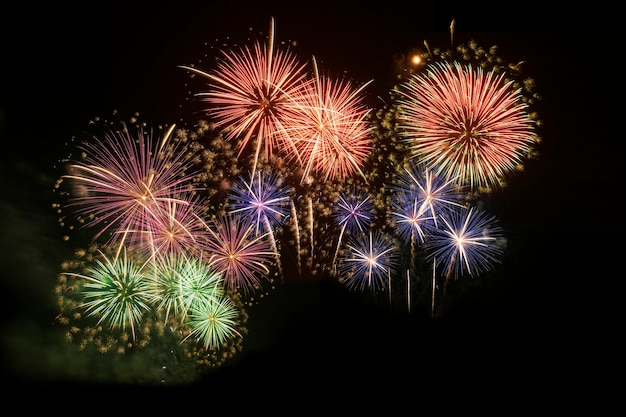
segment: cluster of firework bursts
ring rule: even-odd
[[[58,322],[67,326],[67,339],[102,352],[125,352],[140,349],[156,338],[174,338],[185,357],[202,365],[218,366],[241,350],[250,308],[287,280],[336,279],[350,291],[368,293],[411,311],[412,293],[417,302],[427,301],[430,314],[435,314],[439,287],[464,275],[475,276],[493,267],[505,249],[505,238],[496,218],[481,208],[481,197],[505,185],[506,177],[536,155],[538,117],[530,110],[537,97],[532,79],[521,79],[521,65],[506,65],[497,57],[495,47],[486,50],[471,41],[468,45],[425,51],[420,64],[400,75],[386,105],[375,111],[365,103],[365,91],[371,82],[361,83],[324,73],[315,58],[302,62],[290,46],[275,42],[273,19],[267,36],[248,45],[225,49],[205,68],[180,66],[206,87],[195,95],[204,111],[190,127],[154,127],[135,118],[127,121],[93,120],[89,137],[80,141],[64,163],[65,169],[55,188],[60,198],[56,207],[62,227],[85,244],[62,267],[57,286],[60,311]]]

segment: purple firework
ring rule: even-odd
[[[437,219],[440,212],[449,207],[462,207],[463,195],[459,186],[455,184],[455,179],[447,179],[442,175],[437,175],[431,170],[418,165],[410,165],[394,177],[395,182],[391,186],[392,191],[391,200],[391,219],[395,222],[396,228],[401,238],[413,241],[418,238],[423,243],[429,228],[438,227]]]

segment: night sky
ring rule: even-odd
[[[478,375],[488,378],[491,389],[504,389],[497,380],[515,384],[527,377],[533,378],[533,389],[544,394],[563,382],[579,388],[591,383],[597,369],[613,365],[609,355],[596,356],[599,349],[610,354],[616,334],[606,329],[617,307],[609,301],[623,257],[615,240],[623,235],[624,111],[623,35],[602,30],[615,28],[602,15],[591,10],[550,15],[530,4],[519,3],[520,10],[504,12],[430,5],[406,6],[401,1],[359,6],[320,2],[295,5],[232,2],[233,6],[214,6],[212,2],[166,1],[159,5],[126,5],[119,1],[77,10],[51,5],[31,10],[25,5],[18,6],[16,29],[2,28],[3,48],[0,99],[1,170],[4,188],[0,202],[3,315],[7,319],[2,346],[9,382],[47,386],[73,386],[72,375],[58,372],[66,366],[95,366],[88,360],[73,359],[47,335],[56,314],[53,291],[59,264],[71,251],[62,241],[52,207],[52,186],[58,175],[56,163],[67,152],[66,144],[93,116],[139,112],[142,118],[157,123],[170,123],[193,118],[188,109],[187,73],[176,66],[196,63],[215,41],[244,35],[249,27],[266,32],[272,16],[276,19],[276,40],[296,40],[299,53],[314,55],[328,69],[364,82],[374,78],[371,94],[384,96],[393,83],[394,56],[423,46],[423,41],[448,47],[450,21],[456,20],[455,43],[474,39],[483,46],[498,45],[500,54],[515,62],[526,60],[524,73],[535,79],[542,99],[536,107],[542,119],[540,157],[527,163],[526,170],[511,177],[508,188],[495,194],[491,203],[502,222],[510,246],[496,275],[456,286],[454,303],[442,319],[389,315],[333,282],[291,282],[259,305],[250,328],[257,334],[236,362],[199,381],[197,386],[217,388],[218,383],[254,385],[254,389],[276,378],[279,385],[312,384],[319,377],[335,390],[346,384],[399,384],[401,374],[414,384],[473,385]]]

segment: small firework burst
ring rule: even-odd
[[[362,232],[368,229],[372,220],[374,207],[372,200],[365,190],[351,186],[347,191],[341,193],[332,215],[334,222],[343,229],[346,229],[353,233]]]
[[[451,277],[456,278],[466,274],[474,276],[491,268],[499,262],[499,257],[503,251],[503,243],[502,230],[498,223],[496,218],[481,210],[474,207],[465,207],[461,208],[455,207],[440,215],[440,227],[435,229],[427,243],[427,259],[432,260],[435,267],[441,266],[440,272],[447,278]]]
[[[238,216],[227,215],[215,218],[210,224],[210,231],[212,235],[205,250],[211,261],[212,267],[218,272],[222,274],[225,289],[229,293],[233,291],[239,291],[246,295],[260,289],[264,281],[270,280],[272,260],[279,256],[272,248],[268,239],[269,231],[265,234],[258,234],[254,232],[256,226],[249,220],[243,220]]]
[[[191,193],[183,193],[175,200],[170,200],[157,203],[152,211],[151,216],[146,219],[147,223],[140,232],[149,234],[145,239],[131,239],[129,243],[138,251],[145,249],[150,251],[149,256],[159,253],[175,253],[198,254],[199,250],[205,245],[209,236],[208,227],[204,219],[206,209],[204,203]]]
[[[289,214],[290,188],[275,170],[264,170],[263,172],[258,171],[254,174],[250,173],[249,181],[241,176],[230,188],[228,192],[230,204],[229,213],[238,215],[244,220],[254,221],[256,233],[273,232],[274,228],[281,228]]]
[[[528,105],[523,99],[522,91],[505,78],[505,73],[494,70],[487,71],[469,64],[442,61],[434,63],[423,73],[413,75],[398,86],[399,104],[398,120],[401,135],[407,143],[414,158],[436,173],[472,189],[490,189],[503,185],[506,174],[519,169],[536,141],[535,124],[528,111]]]
[[[344,253],[340,256],[339,275],[340,279],[349,289],[362,291],[367,290],[375,292],[389,288],[389,282],[395,271],[397,264],[396,246],[390,236],[376,229],[363,234],[353,235],[348,239]]]
[[[217,349],[221,348],[225,345],[233,338],[237,337],[242,338],[241,333],[236,329],[240,325],[239,318],[239,311],[227,296],[204,300],[199,304],[195,304],[193,308],[189,313],[187,324],[193,329],[185,339],[192,337],[201,342],[206,349]]]
[[[448,206],[462,207],[464,196],[460,188],[455,182],[455,178],[448,179],[434,173],[429,169],[417,164],[412,164],[395,174],[391,187],[392,193],[390,201],[392,209],[391,216],[396,225],[401,236],[405,238],[413,236],[416,231],[420,241],[424,241],[426,229],[432,227],[437,227],[437,221],[438,213]]]
[[[331,216],[336,225],[340,227],[340,231],[337,241],[337,247],[331,267],[335,268],[335,261],[340,248],[344,234],[347,230],[350,233],[362,233],[369,229],[373,217],[374,205],[372,200],[365,190],[354,186],[339,194],[339,200],[336,205]]]
[[[400,239],[406,242],[417,243],[423,243],[426,237],[432,217],[427,216],[417,190],[409,188],[408,189],[400,188],[393,192],[390,201],[390,217],[394,230],[397,232]]]
[[[176,264],[177,272],[179,279],[179,293],[181,310],[180,319],[186,319],[190,311],[209,303],[220,299],[224,296],[223,277],[213,267],[209,261],[201,257],[189,256],[181,256]]]

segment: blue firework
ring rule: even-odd
[[[503,252],[504,242],[502,231],[495,216],[491,216],[484,211],[471,207],[463,207],[450,210],[440,216],[440,228],[433,229],[433,233],[426,246],[427,252],[427,259],[432,260],[435,267],[439,268],[443,276],[456,278],[465,274],[476,275],[491,268],[494,264],[499,263],[499,256]]]
[[[464,195],[461,188],[456,184],[454,178],[449,179],[437,174],[432,170],[426,169],[419,165],[411,165],[396,175],[394,184],[392,186],[393,193],[391,202],[397,210],[394,210],[396,220],[405,219],[410,222],[420,219],[420,225],[430,227],[438,227],[438,214],[448,207],[462,207]]]
[[[350,189],[340,194],[339,199],[333,212],[332,217],[336,224],[341,227],[341,230],[347,230],[354,233],[358,232],[362,232],[368,229],[371,220],[374,207],[372,200],[368,194],[364,191],[355,187],[351,187]]]
[[[389,287],[389,281],[395,270],[398,259],[394,241],[386,234],[376,229],[365,233],[350,236],[346,243],[346,249],[340,258],[339,269],[338,268],[340,280],[350,289],[379,291]]]
[[[393,191],[390,201],[390,217],[399,236],[404,242],[419,243],[423,243],[425,240],[432,222],[433,218],[427,215],[425,210],[422,209],[422,203],[420,199],[420,193],[414,188],[399,188]]]
[[[241,176],[229,190],[230,213],[239,215],[244,220],[252,220],[256,226],[256,233],[270,232],[277,227],[282,227],[289,213],[290,187],[284,184],[281,177],[274,171],[267,170],[262,172],[258,171],[248,180]]]

